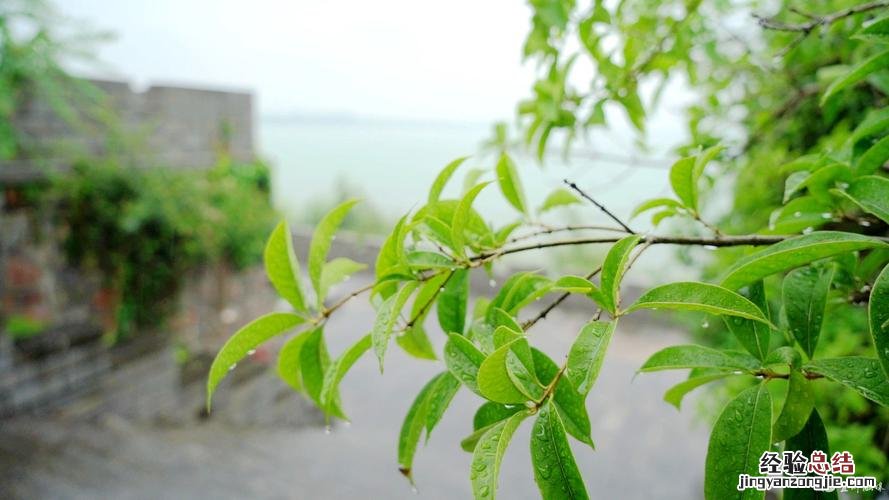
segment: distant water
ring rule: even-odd
[[[286,121],[264,119],[260,127],[260,149],[274,167],[273,195],[277,207],[292,220],[303,220],[307,205],[326,201],[332,203],[332,197],[343,180],[357,192],[349,194],[359,196],[393,221],[408,211],[422,206],[427,196],[429,185],[444,165],[460,156],[475,155],[462,166],[443,193],[445,197],[459,197],[465,173],[475,167],[491,169],[497,158],[477,155],[481,145],[490,135],[491,125],[436,122],[411,122],[376,119],[322,118]],[[537,207],[554,188],[563,187],[562,178],[571,179],[625,220],[640,201],[652,197],[669,195],[666,160],[661,164],[650,161],[618,161],[596,158],[574,158],[566,162],[556,155],[547,159],[546,166],[541,168],[534,158],[524,156],[516,158],[528,200],[532,207]],[[476,205],[487,219],[503,225],[517,214],[504,200],[496,186],[490,186],[478,199]],[[544,221],[553,224],[613,224],[592,206],[546,216]],[[606,135],[598,134],[593,146],[599,153],[617,155],[634,148],[631,133]],[[641,233],[650,230],[646,217],[641,217],[632,223]],[[494,179],[490,172],[486,178]]]

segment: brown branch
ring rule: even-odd
[[[590,230],[604,231],[624,233],[626,232],[622,229],[607,226],[591,225],[567,225],[569,226],[557,227],[550,227],[531,233],[514,237],[508,240],[507,243],[513,243],[533,238],[539,236],[548,235],[561,232],[566,232]]]
[[[605,207],[588,195],[575,184],[567,179],[564,179],[563,182],[585,199],[589,201],[624,229],[628,234],[637,234]]]
[[[889,7],[889,0],[877,0],[850,7],[836,12],[821,16],[806,13],[805,17],[811,19],[807,22],[801,23],[787,23],[776,20],[774,17],[766,17],[753,14],[759,25],[764,29],[791,32],[796,32],[807,35],[817,28],[830,25],[848,17],[873,10]]]
[[[324,308],[321,312],[320,319],[326,319],[334,312],[344,305],[350,300],[355,297],[365,292],[370,290],[374,287],[376,283],[374,282],[352,292],[328,308]]]

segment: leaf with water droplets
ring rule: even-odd
[[[716,368],[726,370],[734,370],[752,371],[761,367],[761,362],[752,356],[743,352],[723,351],[697,345],[678,345],[665,348],[652,355],[638,371],[647,372],[674,369],[703,368]]]
[[[535,481],[544,500],[579,499],[589,499],[586,489],[569,445],[564,427],[558,412],[548,401],[540,410],[533,427],[530,443],[531,455]]]
[[[854,390],[865,397],[884,406],[889,406],[889,379],[883,370],[880,363],[877,359],[862,357],[848,356],[850,357],[821,359],[814,360],[803,367],[804,371],[819,374]]]
[[[878,217],[885,222],[889,223],[889,179],[878,176],[863,176],[854,180],[846,190],[832,190],[831,192],[844,196],[866,211]]]
[[[456,269],[448,279],[439,295],[437,303],[437,314],[440,326],[445,333],[464,333],[470,282],[470,273],[468,269]]]
[[[333,363],[326,371],[324,377],[319,397],[322,407],[328,412],[333,407],[338,390],[339,384],[348,371],[361,356],[370,349],[372,342],[369,334],[363,337],[348,349],[338,358]]]
[[[885,374],[889,379],[889,266],[885,266],[875,281],[871,291],[868,308],[869,321],[871,334],[877,351],[877,356],[881,363]]]
[[[479,439],[494,425],[499,422],[508,418],[521,411],[528,411],[525,405],[505,405],[498,403],[488,401],[479,407],[476,412],[473,419],[473,433],[462,440],[460,444],[462,449],[468,452],[472,452]]]
[[[802,430],[814,407],[814,395],[809,381],[800,371],[792,370],[789,375],[787,395],[782,410],[773,426],[772,441],[777,443],[794,436]]]
[[[413,460],[422,432],[426,428],[427,440],[432,430],[437,423],[459,387],[459,383],[449,372],[444,372],[437,375],[426,384],[418,394],[405,417],[400,432],[398,446],[398,460],[400,472],[412,481],[412,468]]]
[[[727,316],[723,319],[739,342],[746,350],[762,361],[768,354],[771,329],[763,323],[735,316]],[[745,295],[752,302],[757,305],[767,318],[769,317],[768,303],[765,296],[764,282],[760,281],[750,285],[749,289]]]
[[[279,352],[276,367],[276,371],[279,377],[292,388],[296,391],[303,391],[300,363],[300,353],[303,345],[308,336],[308,331],[298,334],[287,340]]]
[[[216,355],[209,371],[207,383],[207,408],[211,408],[211,401],[213,393],[220,382],[233,367],[251,351],[269,339],[289,330],[306,321],[302,316],[291,313],[271,313],[258,318],[237,331],[223,346]]]
[[[493,324],[494,308],[499,308],[511,315],[517,315],[521,309],[552,289],[553,283],[546,277],[530,272],[516,273],[505,282],[490,304],[486,316],[486,322]]]
[[[556,383],[555,390],[551,401],[559,412],[566,429],[568,433],[579,441],[594,448],[594,444],[591,435],[591,426],[585,403],[585,399],[567,378],[563,376]],[[540,350],[532,348],[532,356],[538,379],[546,386],[550,385],[559,372],[559,368],[553,360]]]
[[[763,382],[742,392],[726,406],[715,423],[710,437],[705,467],[705,499],[712,500],[763,498],[764,493],[753,490],[737,491],[739,474],[759,475],[758,465],[761,454],[771,448],[771,398]]]
[[[782,291],[786,316],[789,330],[810,359],[813,355],[819,338],[829,291],[835,268],[834,266],[819,268],[809,266],[791,271],[784,279]]]
[[[286,221],[281,221],[271,233],[264,250],[264,266],[268,278],[279,295],[290,303],[295,310],[301,312],[306,312],[304,296],[300,282],[299,263],[294,251],[291,233]]]
[[[520,338],[495,350],[481,365],[478,372],[478,386],[482,395],[489,400],[506,404],[523,403],[528,400],[540,396],[529,393],[535,392],[530,386],[538,385],[538,392],[542,394],[542,388],[534,375],[529,377],[533,372],[534,366],[527,340]],[[517,377],[513,372],[521,369],[521,375]],[[516,357],[510,362],[510,354]]]
[[[321,296],[321,286],[323,269],[334,235],[349,211],[358,201],[353,199],[344,202],[336,207],[326,214],[316,226],[309,248],[308,261],[308,271],[313,285],[318,295]]]
[[[484,182],[474,187],[461,199],[454,212],[451,222],[451,233],[450,237],[452,246],[458,257],[465,257],[466,234],[465,234],[467,226],[470,222],[472,206],[475,199],[478,195],[490,182]]]
[[[693,390],[703,385],[732,375],[732,373],[720,372],[691,377],[675,385],[666,391],[663,400],[674,406],[679,411],[682,401],[687,394]]]
[[[500,465],[505,451],[514,432],[528,414],[525,410],[491,426],[479,439],[474,449],[471,465],[470,477],[474,496],[477,500],[493,500],[496,496]]]
[[[485,356],[470,340],[463,336],[452,332],[444,348],[444,360],[447,367],[452,374],[468,388],[477,394],[481,395],[478,385],[478,374],[480,366],[485,361]]]
[[[822,452],[827,456],[831,456],[827,433],[822,420],[816,409],[813,409],[801,431],[786,441],[785,446],[786,450],[800,451],[805,457],[809,457],[816,450]],[[839,497],[837,491],[819,491],[808,489],[789,488],[784,490],[783,500],[835,500]],[[811,472],[809,476],[815,476]]]
[[[339,400],[339,393],[337,388],[332,388],[332,393],[328,398],[328,404],[324,404],[321,399],[321,394],[326,374],[330,365],[330,360],[323,334],[323,327],[317,327],[309,332],[300,352],[300,367],[302,380],[307,394],[315,403],[321,409],[326,413],[347,421],[347,418],[340,407]]]
[[[380,305],[371,333],[374,350],[379,362],[381,373],[383,370],[383,361],[394,326],[404,306],[418,285],[418,281],[407,282],[397,293],[387,299]]]
[[[739,294],[721,286],[706,283],[694,282],[677,282],[656,287],[645,292],[626,312],[630,312],[641,309],[659,309],[692,310],[707,312],[712,314],[734,316],[758,321],[773,326],[758,307],[751,301]]]
[[[833,231],[819,231],[788,239],[749,255],[737,261],[728,271],[721,285],[734,290],[774,274],[790,270],[827,257],[860,250],[875,248],[889,248],[887,244],[879,240],[859,234]]]
[[[617,309],[619,301],[619,294],[620,284],[628,262],[630,254],[642,237],[634,234],[621,239],[613,245],[606,256],[601,269],[601,277],[600,281],[602,296],[605,301],[604,308],[613,315]]]
[[[350,259],[341,257],[342,258],[336,258],[324,264],[321,275],[320,286],[318,294],[318,306],[320,308],[327,296],[327,292],[331,287],[344,281],[352,275],[365,269],[367,265],[362,263],[356,262]]]
[[[593,321],[584,326],[576,338],[569,352],[566,375],[580,394],[585,396],[591,389],[597,378],[603,362],[605,354],[616,325],[616,321]]]

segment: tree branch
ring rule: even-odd
[[[830,25],[848,17],[873,10],[889,7],[889,0],[878,0],[850,7],[836,12],[821,16],[806,13],[805,17],[811,19],[807,22],[801,23],[785,23],[777,20],[773,17],[766,17],[753,14],[759,25],[764,29],[791,32],[796,32],[807,35],[817,28]]]
[[[567,179],[562,181],[584,198],[593,204],[624,229],[628,234],[637,234],[606,208],[588,195],[575,184]]]

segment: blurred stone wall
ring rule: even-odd
[[[88,84],[97,91],[100,107],[89,115],[82,113],[75,124],[60,117],[50,104],[38,99],[29,99],[21,103],[13,122],[28,153],[28,157],[0,163],[0,183],[28,182],[42,176],[47,168],[62,170],[69,168],[72,158],[104,157],[111,153],[123,159],[130,166],[146,167],[205,168],[212,166],[223,152],[238,161],[251,161],[255,158],[253,100],[251,93],[160,85],[151,86],[143,91],[134,91],[128,83],[117,81],[89,80]]]

